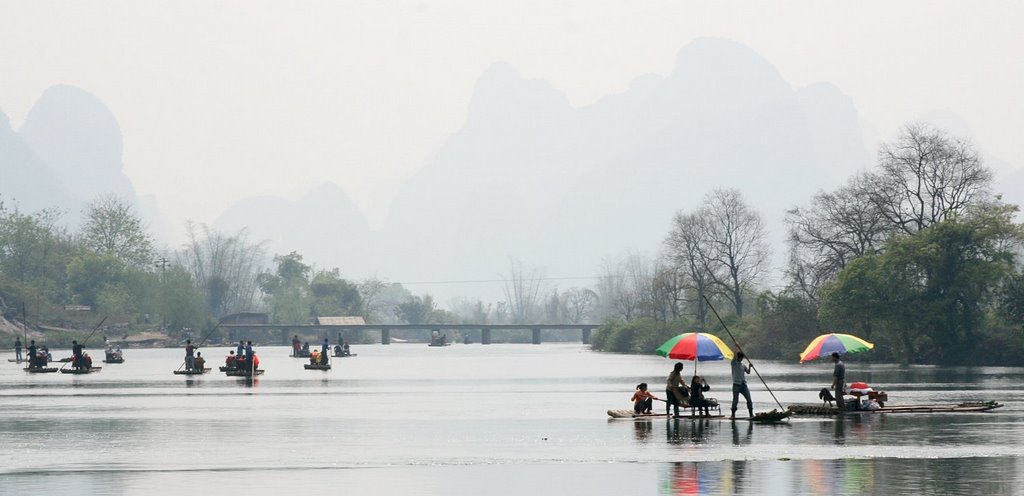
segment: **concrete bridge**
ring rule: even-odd
[[[488,345],[492,343],[492,336],[494,331],[527,330],[532,331],[532,344],[541,344],[541,331],[581,331],[581,343],[589,344],[593,328],[599,327],[599,324],[356,324],[334,325],[310,324],[294,325],[258,324],[224,324],[220,327],[232,331],[279,331],[281,335],[281,342],[286,345],[290,343],[290,335],[295,334],[323,333],[324,337],[336,331],[340,339],[343,332],[359,330],[380,331],[380,344],[387,345],[391,343],[391,330],[401,330],[444,331],[449,330],[470,331],[477,330],[481,332],[481,344]]]

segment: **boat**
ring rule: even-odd
[[[886,406],[875,409],[849,409],[844,411],[845,414],[885,414],[908,413],[969,413],[986,412],[1005,406],[995,401],[972,401],[953,404],[930,404]],[[788,411],[798,415],[813,415],[830,416],[838,414],[838,408],[827,404],[796,404],[788,406]]]
[[[225,370],[226,375],[232,377],[249,377],[263,375],[265,371],[262,369],[257,369],[253,370],[247,369],[239,369]]]
[[[80,375],[93,373],[101,371],[102,367],[91,367],[89,368],[78,369],[70,368],[71,369],[64,368],[59,371],[64,374],[69,374]]]
[[[200,375],[208,373],[213,369],[210,368],[205,368],[201,370],[178,370],[172,371],[176,375]]]
[[[27,367],[22,369],[26,372],[33,373],[54,373],[58,371],[58,368],[54,367]]]
[[[322,370],[324,371],[331,370],[331,364],[304,364],[304,370]]]

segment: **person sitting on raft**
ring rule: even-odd
[[[334,346],[333,351],[334,355],[339,357],[342,356],[342,347],[340,343]]]
[[[652,414],[653,399],[658,399],[648,391],[648,383],[641,383],[636,386],[636,390],[631,399],[634,403],[634,412],[638,414]]]
[[[308,342],[305,342],[302,346],[301,353],[300,357],[301,356],[310,356],[310,347]]]
[[[205,359],[202,357],[201,352],[197,352],[194,362],[195,370],[200,372],[204,371],[205,363]]]
[[[320,363],[321,353],[317,350],[313,350],[310,355],[310,364],[313,365],[319,365]]]
[[[350,350],[350,346],[348,342],[344,342],[342,349],[342,355],[345,356],[350,356],[351,354]]]
[[[711,402],[705,397],[703,393],[710,390],[710,386],[706,382],[705,378],[694,375],[691,382],[690,389],[690,406],[695,408],[701,416],[710,416],[709,409]]]
[[[234,350],[231,350],[226,358],[225,362],[225,366],[229,368],[235,368],[236,366],[237,358]]]

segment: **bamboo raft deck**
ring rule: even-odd
[[[654,419],[658,418],[669,419],[714,420],[726,420],[762,422],[779,422],[793,415],[793,413],[788,411],[782,412],[775,410],[768,412],[762,412],[756,413],[754,417],[737,417],[734,419],[719,413],[711,416],[687,415],[674,416],[662,413],[638,414],[631,409],[609,409],[606,414],[613,419]]]
[[[103,363],[112,364],[117,364],[124,363],[124,358],[115,358],[113,359],[105,359],[104,358]]]
[[[85,369],[60,369],[61,374],[66,374],[81,375],[99,372],[101,371],[102,367],[92,367]]]
[[[210,368],[205,368],[202,370],[178,370],[172,371],[176,375],[200,375],[208,373],[213,369]]]
[[[226,375],[232,377],[249,377],[263,375],[265,371],[262,369],[255,369],[253,372],[248,369],[230,369],[225,371]]]
[[[59,369],[55,367],[26,367],[22,369],[29,373],[56,373]]]
[[[305,370],[318,370],[327,371],[332,369],[331,364],[305,364],[304,367]]]
[[[987,412],[1004,406],[1003,404],[993,401],[985,401],[983,402],[964,402],[956,404],[932,405],[915,405],[887,406],[874,410],[845,410],[844,414],[913,413],[968,413]],[[832,416],[838,414],[838,408],[834,406],[817,404],[795,404],[789,406],[788,410],[797,415],[809,415]]]

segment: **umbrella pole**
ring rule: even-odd
[[[703,297],[705,301],[723,327],[729,335],[737,348],[737,351],[742,352],[743,350],[716,310],[706,296]],[[786,409],[777,398],[774,393],[763,378],[759,373],[750,358],[744,353],[751,368],[766,388],[772,397],[782,410]]]

